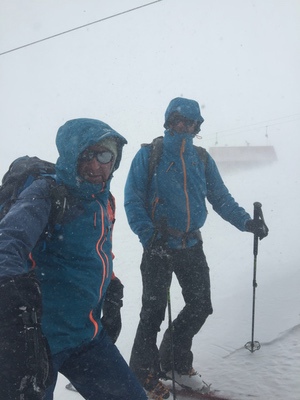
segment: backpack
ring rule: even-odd
[[[8,170],[3,177],[0,189],[0,220],[5,216],[11,207],[16,201],[21,192],[30,185],[35,179],[49,179],[50,183],[50,190],[51,208],[47,227],[44,233],[49,240],[55,228],[62,223],[64,214],[73,202],[72,198],[64,184],[57,183],[53,175],[55,175],[55,165],[50,162],[42,160],[37,157],[30,157],[26,155],[18,158],[12,162]],[[108,206],[109,217],[114,224],[115,204],[115,199],[109,191]]]
[[[161,158],[163,150],[163,138],[164,137],[160,136],[156,138],[149,144],[143,144],[140,146],[149,146],[151,147],[150,152],[149,162],[148,177],[148,189],[149,187],[156,168]],[[203,162],[205,170],[206,172],[206,168],[208,159],[208,155],[207,151],[203,148],[199,146],[194,146],[198,154],[201,161]]]
[[[37,157],[30,157],[26,155],[18,158],[12,162],[8,170],[3,177],[1,186],[0,187],[0,220],[6,215],[11,207],[16,201],[21,192],[30,185],[34,180],[42,178],[49,179],[51,183],[50,186],[51,208],[49,220],[49,226],[53,227],[61,222],[65,210],[67,206],[67,190],[65,186],[57,183],[53,177],[55,173],[55,165],[50,162],[42,160]]]

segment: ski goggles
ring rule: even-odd
[[[177,113],[174,113],[169,117],[164,126],[167,128],[171,126],[175,126],[179,123],[181,122],[185,125],[184,126],[191,128],[194,124],[195,125],[194,132],[197,133],[201,130],[200,129],[201,122],[196,120],[189,119]]]
[[[176,125],[181,122],[185,125],[189,127],[197,123],[197,121],[191,120],[184,117],[180,115],[177,115],[170,119],[168,122],[174,125]]]
[[[81,154],[79,158],[79,161],[81,161],[87,162],[92,161],[95,157],[97,161],[102,164],[107,164],[113,161],[114,157],[113,153],[107,150],[102,150],[104,151],[86,151]]]

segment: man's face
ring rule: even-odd
[[[93,184],[100,184],[106,182],[110,176],[113,165],[115,160],[112,152],[100,144],[96,144],[87,148],[86,150],[82,152],[78,159],[78,173],[82,179]]]
[[[192,120],[190,120],[181,116],[176,116],[170,123],[170,129],[178,133],[188,133],[192,134],[195,133],[195,130],[197,122]]]

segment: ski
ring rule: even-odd
[[[211,390],[209,385],[207,385],[207,391],[205,392],[200,392],[184,386],[182,386],[177,383],[176,382],[175,393],[176,399],[178,395],[178,400],[196,399],[211,400],[233,400],[221,394],[221,392],[217,390],[212,389]],[[173,394],[173,386],[171,381],[169,380],[164,380],[163,382],[169,389],[172,394]]]
[[[178,400],[198,399],[203,400],[232,400],[227,397],[222,396],[219,392],[215,390],[211,390],[210,392],[206,393],[202,393],[185,388],[181,387],[177,388],[176,389],[176,398],[178,395]],[[172,389],[169,390],[172,392]]]
[[[186,400],[190,399],[209,400],[237,400],[241,398],[246,398],[253,399],[257,397],[256,395],[252,394],[242,393],[238,393],[230,391],[225,390],[225,391],[217,389],[211,389],[206,392],[202,393],[197,391],[190,388],[184,387],[176,384],[175,393],[176,400]],[[172,395],[173,393],[173,388],[169,381],[167,385]],[[168,398],[171,400],[173,397]]]
[[[219,390],[210,388],[212,386],[205,383],[205,391],[201,392],[197,391],[185,386],[175,383],[175,397],[179,400],[197,399],[208,400],[233,400],[229,394],[224,394]],[[171,379],[163,380],[164,385],[168,387],[172,395],[173,393],[173,385]]]
[[[206,393],[202,393],[186,388],[180,386],[176,387],[176,399],[178,394],[178,400],[198,399],[203,400],[232,400],[227,397],[222,396],[215,390],[211,390],[210,392]],[[64,387],[67,389],[71,391],[77,392],[77,391],[71,383],[69,383]],[[168,385],[171,393],[172,395],[172,389],[169,384]],[[151,399],[151,397],[148,398]],[[171,400],[171,396],[170,399]]]

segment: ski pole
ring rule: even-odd
[[[171,306],[170,291],[170,287],[168,287],[167,292],[167,296],[168,316],[168,326],[170,334],[171,346],[171,351],[172,371],[172,386],[173,396],[173,400],[176,400],[175,378],[175,367],[174,348],[174,341],[173,328],[173,324],[171,312]]]
[[[247,349],[253,353],[255,351],[260,349],[260,344],[258,341],[254,341],[254,332],[255,310],[255,294],[257,285],[256,276],[257,265],[258,243],[258,235],[254,234],[253,252],[254,256],[253,280],[253,289],[252,312],[252,324],[251,337],[251,341],[245,344],[245,348]],[[264,220],[263,219],[262,208],[262,204],[258,202],[254,202],[254,214],[253,219],[256,221],[260,219]]]

